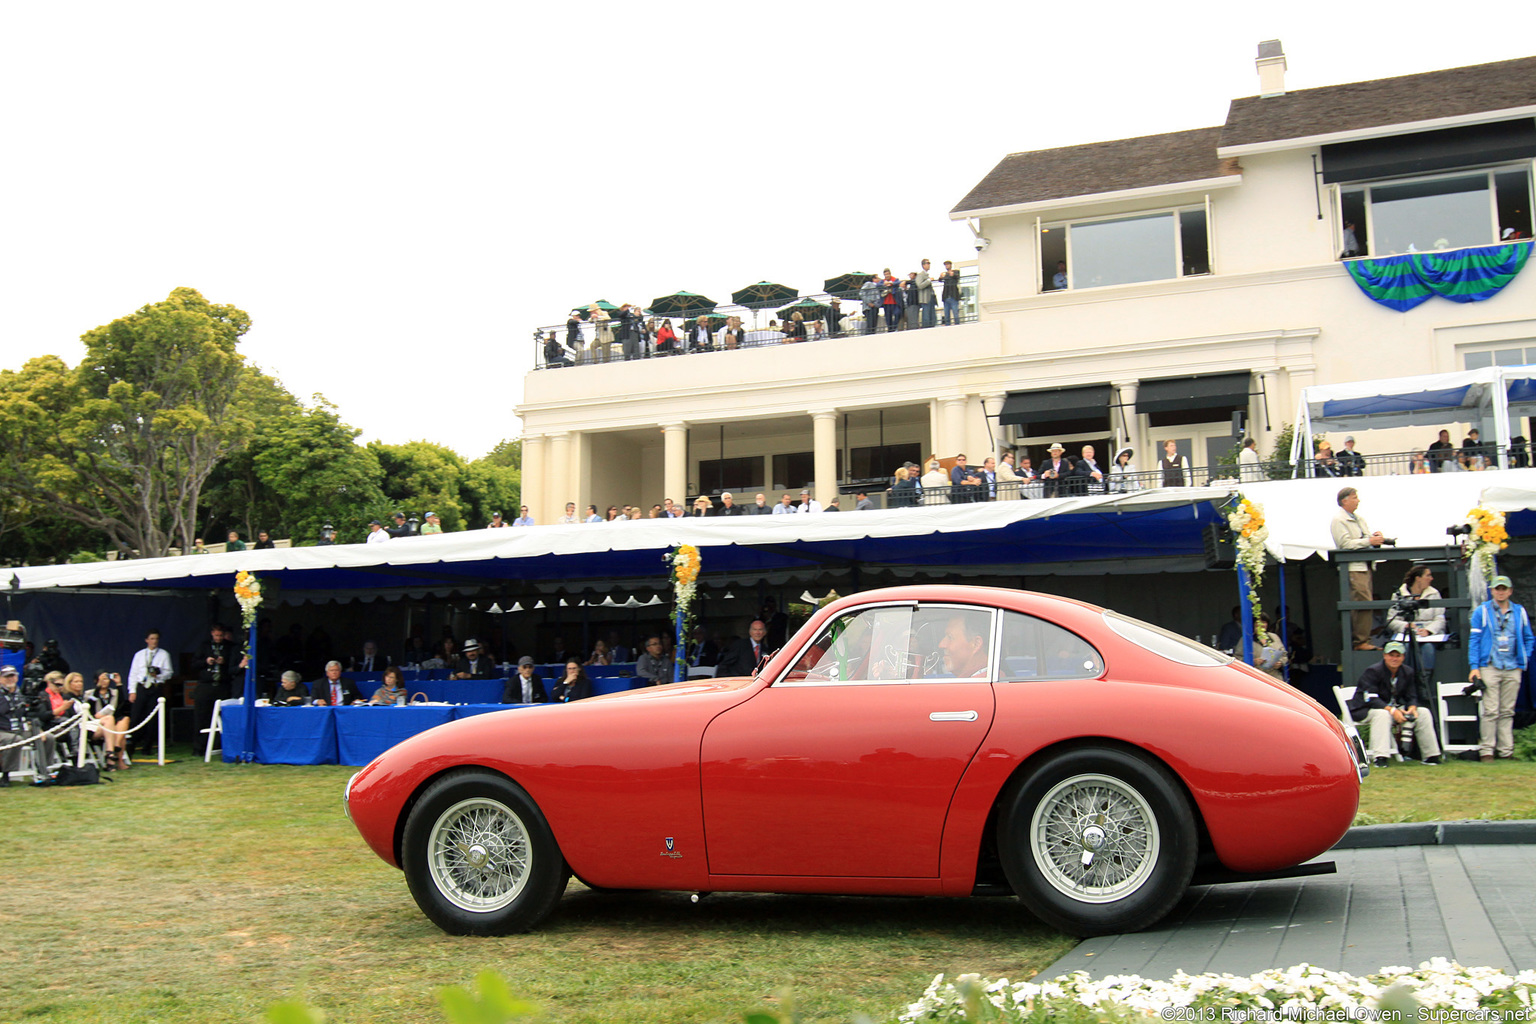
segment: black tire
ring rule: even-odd
[[[1150,926],[1167,914],[1186,891],[1196,863],[1197,833],[1193,811],[1182,787],[1166,767],[1141,754],[1111,747],[1079,747],[1060,752],[1033,771],[1004,803],[999,820],[999,846],[1005,874],[1021,901],[1041,919],[1071,935],[1088,936],[1137,931]]]
[[[411,894],[424,914],[448,934],[497,935],[525,932],[537,926],[559,903],[570,873],[543,813],[524,790],[504,777],[481,769],[452,772],[434,781],[410,811],[403,834],[402,865]]]

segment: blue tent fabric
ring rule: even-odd
[[[1322,403],[1321,418],[1368,415],[1385,412],[1396,412],[1458,408],[1464,404],[1472,385],[1458,387],[1429,390],[1412,393],[1377,394],[1365,397],[1329,400]]]

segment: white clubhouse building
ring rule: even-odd
[[[1039,457],[1051,441],[1096,445],[1101,459],[1128,444],[1140,469],[1152,469],[1165,438],[1200,467],[1230,450],[1236,412],[1266,458],[1305,386],[1536,362],[1536,269],[1518,267],[1531,235],[1533,159],[1536,155],[1536,57],[1287,93],[1279,43],[1260,44],[1258,95],[1233,100],[1223,126],[1007,155],[949,213],[977,233],[978,318],[963,325],[689,356],[533,370],[516,411],[523,421],[523,499],[539,524],[554,523],[566,504],[644,505],[730,490],[742,501],[763,490],[771,502],[808,484],[821,503],[866,483],[874,496],[901,460],[968,453],[973,464],[1008,447]],[[1426,448],[1432,430],[1369,438],[1376,452]]]

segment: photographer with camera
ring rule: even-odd
[[[1360,499],[1356,487],[1345,487],[1339,491],[1336,499],[1340,509],[1331,521],[1331,533],[1335,548],[1341,550],[1361,550],[1380,547],[1384,544],[1395,544],[1377,531],[1371,532],[1363,517],[1357,514]],[[1349,562],[1350,600],[1355,601],[1374,601],[1372,563],[1367,561]],[[1351,612],[1352,642],[1355,650],[1372,651],[1379,649],[1369,641],[1372,624],[1372,612],[1367,609],[1358,609]]]
[[[1479,760],[1485,763],[1513,756],[1513,715],[1523,671],[1530,659],[1536,641],[1525,607],[1511,602],[1512,584],[1507,575],[1495,575],[1490,584],[1490,599],[1474,609],[1470,619],[1467,655],[1469,667],[1469,696],[1481,689],[1479,736]]]
[[[1417,665],[1410,659],[1410,665],[1427,685],[1432,684],[1436,657],[1436,644],[1424,640],[1427,636],[1444,634],[1446,627],[1445,608],[1429,606],[1428,602],[1440,600],[1442,595],[1432,584],[1434,575],[1428,566],[1420,565],[1408,569],[1403,583],[1393,595],[1393,603],[1387,614],[1387,627],[1392,639],[1401,639],[1417,652]]]
[[[1359,677],[1356,693],[1349,703],[1352,719],[1367,724],[1369,753],[1375,767],[1386,767],[1393,749],[1392,736],[1394,726],[1409,724],[1418,745],[1420,758],[1426,765],[1440,764],[1440,750],[1431,715],[1427,711],[1427,689],[1409,666],[1404,664],[1406,649],[1402,642],[1392,641],[1385,645],[1382,660],[1368,667]]]
[[[151,629],[145,637],[145,648],[135,654],[132,660],[127,681],[128,696],[131,702],[131,723],[135,728],[151,714],[162,692],[162,685],[172,677],[173,670],[169,653],[160,647],[160,631]],[[133,737],[128,737],[128,749],[137,749]]]

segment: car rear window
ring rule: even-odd
[[[1160,627],[1107,610],[1103,614],[1106,624],[1121,637],[1153,653],[1179,664],[1194,666],[1214,666],[1227,664],[1233,660],[1230,656]]]

